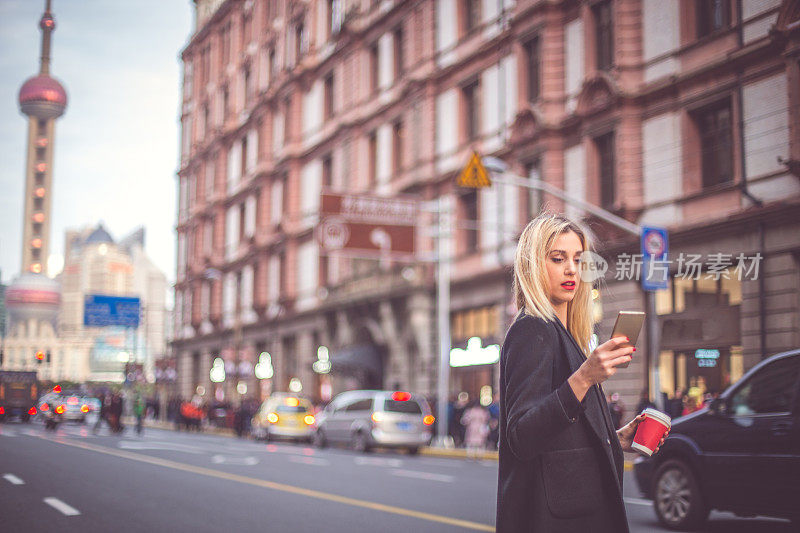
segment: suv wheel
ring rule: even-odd
[[[694,475],[689,467],[681,460],[668,460],[657,470],[654,483],[654,509],[660,522],[667,527],[674,530],[694,529],[703,524],[708,516],[709,510],[706,506]]]
[[[367,435],[362,431],[358,431],[354,433],[351,439],[351,445],[354,450],[361,453],[365,453],[370,451],[370,448]]]

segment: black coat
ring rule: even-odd
[[[497,533],[535,532],[539,533],[574,532],[628,532],[628,524],[622,496],[623,454],[612,423],[607,403],[600,385],[590,388],[582,402],[578,401],[566,380],[586,359],[577,344],[558,319],[550,322],[520,313],[507,334],[501,351],[500,370],[500,429]]]

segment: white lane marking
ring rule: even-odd
[[[251,466],[258,464],[259,460],[254,457],[250,456],[244,457],[228,456],[220,455],[215,455],[211,457],[211,461],[216,464],[242,465]]]
[[[58,499],[53,497],[49,497],[42,500],[47,504],[59,511],[63,514],[67,516],[73,516],[82,514],[78,510],[72,507]]]
[[[454,476],[410,470],[400,469],[392,470],[392,474],[396,476],[420,479],[450,483],[454,482]]]
[[[20,485],[25,484],[23,480],[16,476],[12,474],[8,473],[8,474],[3,475],[3,478],[7,480],[9,482],[15,485]]]
[[[319,466],[326,466],[330,464],[330,461],[323,459],[293,455],[288,457],[288,461],[294,463],[310,465]]]
[[[402,460],[393,458],[367,457],[355,457],[354,460],[356,464],[360,465],[379,466],[383,466],[397,468],[401,467],[403,463]]]
[[[174,443],[150,441],[131,441],[123,440],[118,443],[118,447],[122,449],[137,450],[161,450],[176,451],[197,454],[204,453],[201,449],[191,446]]]
[[[638,498],[626,497],[623,502],[636,505],[651,506],[654,504],[651,500],[642,499]]]

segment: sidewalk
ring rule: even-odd
[[[466,449],[460,448],[429,447],[420,448],[420,455],[439,457],[468,459]],[[174,423],[146,419],[143,426],[154,428],[173,431],[177,431]],[[203,427],[202,433],[231,437],[235,437],[235,433],[232,429],[211,427]],[[478,454],[477,459],[481,460],[498,461],[498,451],[485,450]],[[633,470],[633,460],[637,454],[625,454],[625,471]],[[126,416],[123,420],[124,424],[130,426],[135,426],[135,418]]]

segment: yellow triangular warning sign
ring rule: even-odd
[[[473,152],[472,156],[466,166],[457,177],[457,185],[462,187],[479,188],[490,187],[492,183],[485,168],[482,163],[481,159],[477,152]]]

